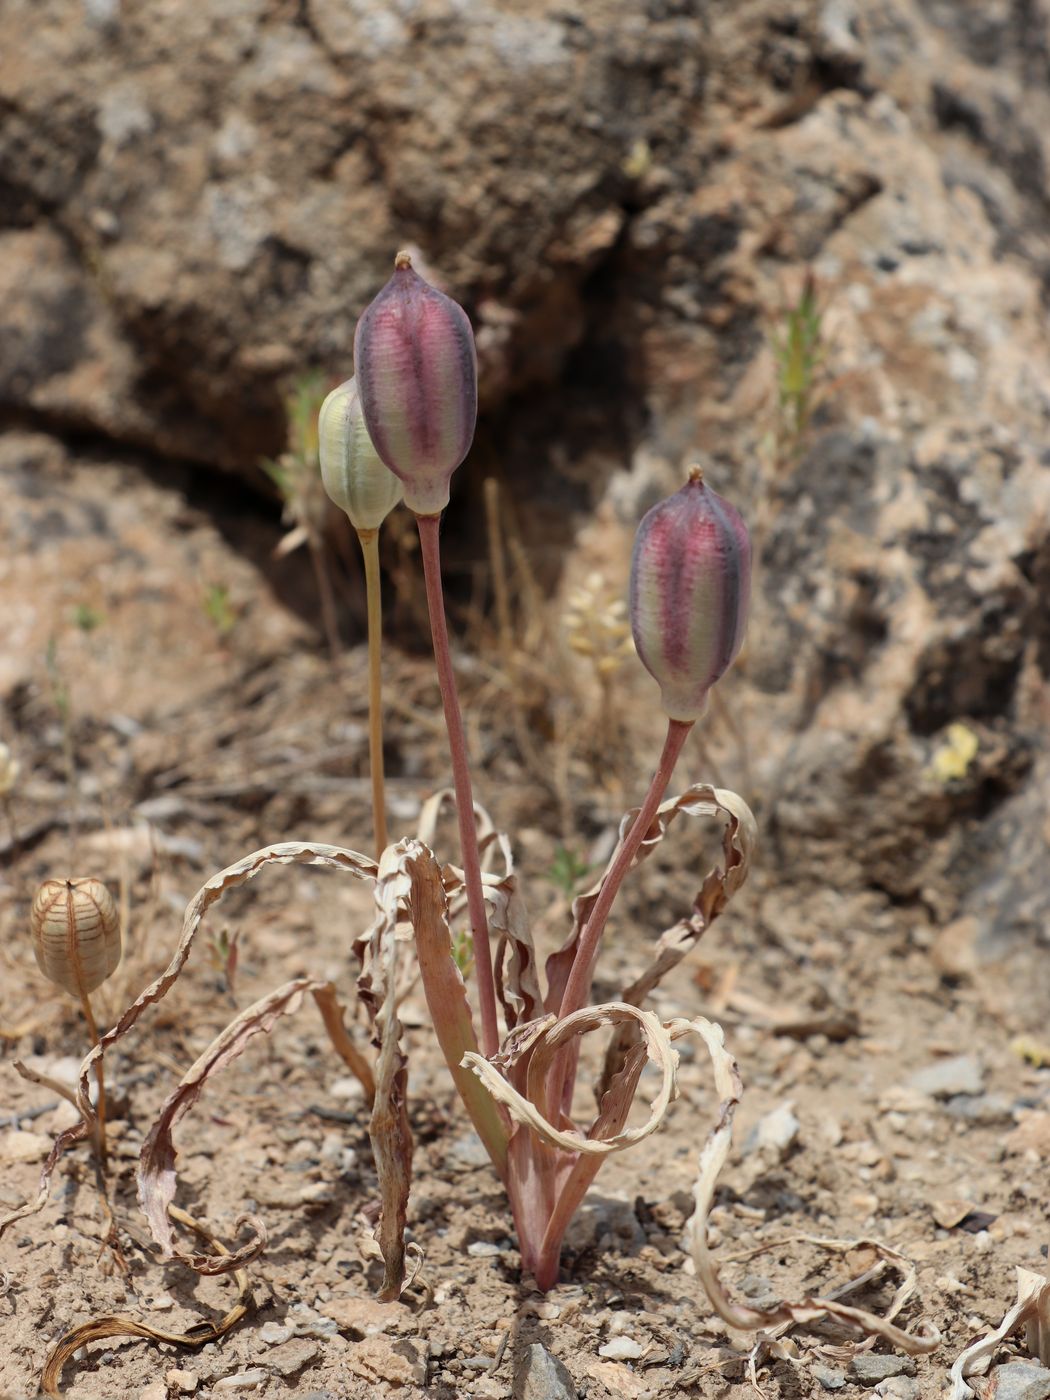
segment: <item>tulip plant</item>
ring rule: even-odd
[[[508,1190],[526,1267],[544,1290],[556,1281],[563,1234],[605,1152],[592,1153],[574,1135],[570,1119],[580,1031],[591,1028],[590,989],[604,929],[617,892],[651,830],[686,738],[705,707],[709,690],[729,667],[742,644],[749,596],[750,548],[747,529],[736,510],[707,487],[698,468],[679,492],[649,512],[638,533],[631,574],[631,621],[639,657],[660,684],[668,724],[663,750],[641,809],[630,823],[569,948],[548,964],[548,990],[541,1002],[536,988],[522,999],[546,1014],[521,1025],[512,1010],[501,1037],[498,1009],[500,988],[494,971],[469,762],[447,631],[441,583],[439,528],[452,474],[465,458],[473,436],[477,406],[476,354],[469,319],[454,301],[425,282],[401,252],[391,280],[361,316],[354,339],[359,435],[367,434],[374,453],[362,447],[361,460],[379,486],[383,464],[401,483],[405,501],[417,519],[437,672],[448,734],[460,835],[463,886],[470,916],[481,1032],[476,1040],[472,1019],[464,1023],[461,999],[447,1000],[446,975],[428,978],[429,962],[419,960],[423,985],[438,1036],[473,1119]],[[634,1091],[619,1084],[613,1116],[622,1128]],[[465,1065],[477,1075],[483,1094],[461,1074]],[[612,1017],[632,1025],[633,1007]]]

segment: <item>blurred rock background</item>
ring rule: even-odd
[[[284,449],[288,385],[307,370],[347,376],[355,321],[403,245],[468,309],[478,334],[483,405],[476,448],[458,478],[446,531],[463,569],[485,555],[482,481],[493,478],[551,605],[595,569],[620,589],[636,519],[696,458],[753,523],[759,553],[756,607],[747,652],[710,724],[719,773],[762,811],[767,869],[790,883],[794,908],[850,890],[874,895],[940,948],[947,976],[1009,938],[1043,937],[1050,905],[1047,733],[1050,660],[1050,336],[1050,4],[1045,0],[403,0],[4,0],[0,71],[0,465],[6,562],[0,561],[0,596],[9,625],[1,695],[6,731],[27,730],[54,603],[39,582],[65,566],[113,587],[148,574],[171,606],[134,653],[162,693],[166,666],[149,667],[161,634],[173,685],[204,651],[171,598],[219,550],[247,593],[289,570],[268,560],[276,514],[259,461]],[[632,772],[643,773],[658,735],[645,681],[630,675],[620,697]],[[265,656],[306,645],[304,630],[264,609],[252,645]],[[200,515],[219,523],[202,545]],[[181,521],[180,491],[199,514]]]

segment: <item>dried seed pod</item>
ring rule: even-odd
[[[746,623],[750,590],[751,549],[747,527],[735,508],[705,485],[700,468],[694,468],[685,487],[647,512],[636,534],[631,568],[630,611],[633,635],[640,659],[661,686],[663,707],[669,718],[689,722],[703,713],[708,691],[729,667],[741,647]]]
[[[38,888],[32,904],[30,918],[34,951],[39,968],[47,978],[80,999],[102,984],[118,966],[121,955],[121,934],[117,909],[106,887],[96,878],[81,878],[72,880],[47,880]]]
[[[383,462],[376,451],[365,426],[355,379],[350,378],[328,394],[321,407],[318,422],[318,448],[321,474],[325,490],[332,501],[344,511],[357,531],[378,529],[388,514],[402,498],[403,484]]]
[[[355,375],[367,431],[381,459],[404,483],[406,504],[418,515],[438,515],[449,501],[449,477],[466,456],[473,437],[477,413],[477,361],[473,334],[467,315],[457,303],[422,279],[412,268],[410,256],[403,251],[396,256],[394,275],[360,317],[354,336]]]

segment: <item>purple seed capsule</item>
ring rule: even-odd
[[[697,719],[705,708],[708,691],[728,669],[741,647],[746,623],[750,590],[751,547],[746,525],[736,509],[704,484],[701,469],[694,468],[685,487],[647,512],[638,529],[633,550],[630,587],[630,617],[639,658],[661,686],[663,707],[669,718],[686,722]]]
[[[418,515],[438,515],[449,501],[449,477],[465,458],[473,437],[477,412],[477,364],[473,332],[465,312],[456,302],[426,282],[412,268],[408,253],[398,253],[393,276],[361,316],[355,332],[355,372],[362,411],[369,436],[383,462],[404,484],[404,502]]]

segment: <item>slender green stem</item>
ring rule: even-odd
[[[481,1046],[483,1055],[490,1057],[497,1052],[499,1044],[495,989],[483,892],[466,741],[451,657],[444,606],[440,565],[439,516],[417,515],[429,614],[437,672],[449,742],[457,809],[464,877],[473,941],[473,948],[481,1014]]]
[[[670,719],[658,765],[639,813],[619,848],[605,877],[590,915],[581,932],[576,954],[564,990],[558,1016],[563,1018],[582,1008],[589,998],[595,961],[607,918],[623,880],[634,859],[662,801],[679,755],[694,722]],[[553,1065],[551,1083],[553,1091],[548,1098],[552,1104],[564,1104],[570,1089],[569,1077],[572,1073],[575,1057],[568,1046]]]
[[[377,529],[363,529],[357,531],[364,559],[367,611],[369,701],[369,747],[374,831],[377,860],[388,844],[386,814],[383,744],[381,658],[382,633],[381,588]]]

